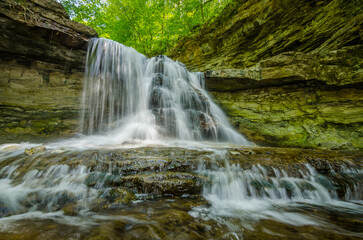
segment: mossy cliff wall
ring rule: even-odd
[[[206,86],[224,109],[235,126],[251,140],[259,144],[282,146],[363,149],[363,92],[362,7],[358,1],[333,0],[329,1],[301,0],[237,0],[226,10],[222,17],[188,39],[184,39],[174,51],[173,57],[185,63],[190,70],[206,71]],[[78,23],[71,21],[61,5],[52,0],[1,0],[0,5],[0,142],[16,140],[34,140],[38,138],[71,135],[74,131],[77,123],[79,97],[82,86],[84,60],[89,39],[97,35],[95,31]]]
[[[206,72],[206,87],[225,110],[230,119],[241,132],[254,142],[265,145],[339,149],[363,149],[363,29],[363,20],[362,7],[358,1],[270,0],[261,1],[238,0],[218,19],[188,39],[184,39],[174,51],[173,58],[185,63],[188,68]]]
[[[62,5],[52,0],[1,0],[0,5],[0,143],[15,140],[30,140],[34,141],[38,138],[62,136],[72,134],[76,127],[79,104],[79,97],[82,88],[84,61],[86,54],[87,43],[91,37],[98,36],[94,30],[83,25],[70,20]]]

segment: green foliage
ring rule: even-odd
[[[101,35],[102,35],[104,28],[104,21],[103,10],[106,6],[103,0],[56,0],[63,5],[70,16],[73,20],[89,26],[93,28]]]
[[[164,54],[172,47],[183,37],[190,34],[197,29],[205,24],[211,23],[232,0],[57,0],[63,4],[73,20],[83,23],[92,27],[98,32],[100,37],[108,38],[117,41],[134,48],[148,56]]]

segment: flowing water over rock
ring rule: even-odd
[[[149,59],[135,50],[113,41],[104,39],[93,39],[90,44],[87,59],[85,79],[82,101],[83,110],[80,125],[81,130],[87,134],[112,133],[107,137],[119,142],[131,139],[156,140],[167,137],[171,137],[181,140],[207,140],[231,142],[242,145],[249,144],[246,140],[232,128],[224,114],[212,100],[204,89],[204,77],[202,73],[190,73],[181,63],[173,61],[165,56],[159,56]]]
[[[231,145],[194,145],[194,149],[166,146],[125,147],[116,149],[99,148],[86,150],[46,145],[44,151],[28,155],[24,150],[35,146],[27,144],[0,146],[0,184],[2,191],[0,198],[0,239],[15,239],[20,234],[26,239],[47,239],[51,238],[68,239],[207,239],[294,239],[316,239],[315,234],[321,239],[360,239],[361,233],[363,208],[362,203],[362,181],[363,173],[361,169],[362,153],[353,153],[249,147],[235,147]],[[36,226],[29,229],[29,224]]]
[[[183,65],[163,56],[148,59],[134,50],[112,41],[94,38],[89,48],[82,104],[84,109],[81,115],[80,129],[85,135],[57,142],[40,145],[25,143],[0,145],[0,239],[361,239],[363,223],[363,189],[362,153],[354,152],[250,147],[248,142],[231,127],[222,111],[213,103],[203,87],[203,74],[188,72]]]

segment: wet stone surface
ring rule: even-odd
[[[156,201],[145,202],[108,210],[104,210],[95,215],[88,216],[87,218],[70,216],[46,219],[39,218],[30,220],[26,219],[10,222],[7,230],[0,229],[0,239],[45,239],[90,239],[95,240],[108,239],[361,239],[359,233],[362,226],[362,219],[352,214],[342,214],[332,209],[318,209],[313,206],[308,206],[300,211],[320,218],[326,221],[323,226],[296,226],[273,220],[249,221],[237,218],[233,219],[224,218],[212,219],[207,217],[197,218],[191,216],[190,211],[197,206],[205,206],[207,203],[201,199],[190,199],[169,198]],[[338,218],[332,217],[341,214]]]
[[[87,150],[55,149],[46,145],[29,147],[25,151],[14,145],[1,148],[0,181],[3,191],[0,197],[0,239],[270,239],[292,239],[296,236],[300,239],[339,239],[358,239],[362,225],[362,153],[356,152],[230,146],[217,148],[191,149],[175,147],[152,146],[135,148],[115,149],[91,149]]]

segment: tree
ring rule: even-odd
[[[103,10],[105,6],[105,1],[101,0],[56,0],[62,4],[70,16],[72,20],[76,21],[94,28],[101,37],[104,32],[107,32],[106,26],[104,24],[103,18],[105,17],[105,13]]]
[[[73,20],[77,21],[92,27],[98,32],[100,37],[108,38],[122,43],[128,46],[133,47],[140,52],[148,56],[164,54],[177,43],[179,39],[196,31],[199,27],[212,21],[215,17],[219,15],[223,9],[231,0],[57,0],[63,4]]]

